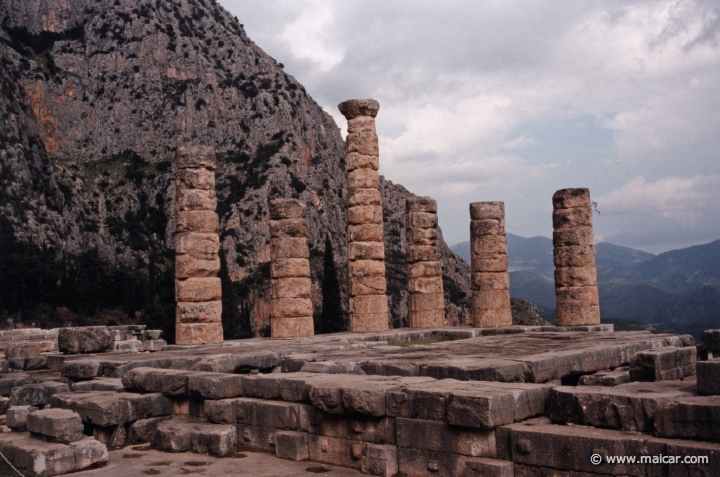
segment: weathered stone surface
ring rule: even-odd
[[[408,291],[412,294],[418,293],[422,294],[443,293],[443,287],[442,276],[436,276],[434,277],[428,277],[410,278],[408,281]]]
[[[598,291],[596,286],[583,286],[581,287],[566,287],[556,288],[556,302],[564,304],[580,304],[594,306],[599,306],[599,298]]]
[[[382,242],[383,238],[383,224],[366,224],[364,225],[348,225],[348,242]]]
[[[413,197],[408,197],[406,200],[406,213],[419,212],[424,212],[428,213],[437,214],[437,203],[432,197],[426,196],[415,196]]]
[[[204,168],[181,168],[176,170],[176,182],[178,189],[190,189],[215,190],[215,171]]]
[[[164,416],[166,417],[161,417],[145,419],[140,419],[132,423],[128,428],[126,442],[129,444],[134,444],[148,442],[152,442],[157,426],[163,421],[171,419],[171,416]]]
[[[173,414],[173,401],[169,398],[158,393],[144,394],[138,394],[122,392],[98,391],[79,393],[63,393],[52,395],[50,404],[54,407],[73,410],[80,414],[83,421],[104,427],[116,425],[147,418],[171,415]]]
[[[35,382],[35,379],[29,375],[24,373],[12,373],[4,376],[0,378],[0,395],[5,396],[9,396],[14,388],[27,384]]]
[[[406,231],[407,240],[409,245],[428,245],[437,246],[438,242],[439,235],[437,229],[428,229],[416,228],[414,229],[410,229]]]
[[[42,406],[49,404],[51,396],[56,393],[69,392],[69,387],[66,383],[56,382],[45,382],[36,384],[27,384],[13,389],[10,396],[10,401],[13,406]]]
[[[406,259],[408,263],[425,262],[435,262],[438,258],[437,247],[432,245],[408,245],[406,255]]]
[[[201,210],[210,211],[215,211],[217,207],[217,197],[214,190],[190,189],[178,189],[176,197],[176,210],[179,211]]]
[[[365,277],[376,276],[385,277],[385,264],[384,260],[355,260],[349,262],[349,272],[351,279],[355,277]]]
[[[7,359],[36,357],[45,352],[50,352],[54,351],[55,346],[53,341],[24,341],[26,342],[9,343],[4,347],[5,354]]]
[[[271,318],[271,336],[274,338],[284,338],[305,337],[314,335],[314,324],[312,315],[306,315],[308,316],[290,317],[275,317]]]
[[[419,211],[415,212],[409,212],[407,216],[406,225],[407,229],[412,229],[416,228],[421,229],[434,229],[438,227],[438,218],[436,213],[430,212],[422,212]]]
[[[69,361],[65,361],[62,366],[62,376],[78,380],[91,379],[101,374],[102,369],[100,361],[94,360],[73,360]]]
[[[433,277],[442,275],[442,267],[440,261],[426,261],[422,262],[412,263],[408,264],[408,278]]]
[[[275,434],[275,441],[276,457],[297,461],[307,460],[309,458],[308,435],[306,432],[289,431],[280,431]]]
[[[505,235],[505,219],[480,219],[471,221],[471,237],[476,237],[492,235],[500,236],[501,235]]]
[[[307,226],[305,218],[291,218],[287,219],[270,220],[270,234],[272,238],[287,237],[307,237]]]
[[[720,395],[720,360],[713,360],[711,361],[699,361],[696,363],[697,383],[697,390],[699,394],[708,395]]]
[[[398,467],[401,475],[411,477],[454,476],[462,476],[465,468],[465,463],[468,457],[455,454],[440,452],[434,452],[409,448],[398,448]]]
[[[416,449],[424,451],[448,453],[477,457],[496,457],[495,431],[491,429],[472,429],[450,426],[443,422],[400,418],[396,418],[397,447]]]
[[[207,256],[200,257],[189,255],[176,255],[175,260],[175,276],[179,279],[184,279],[200,277],[215,277],[220,269],[220,257],[216,254]]]
[[[21,432],[27,430],[26,423],[28,414],[38,410],[38,408],[34,406],[25,405],[21,406],[12,406],[7,410],[6,417],[6,425],[15,431]]]
[[[351,242],[348,246],[348,257],[350,261],[361,260],[384,260],[385,256],[384,244],[381,242]]]
[[[216,212],[212,211],[198,210],[194,210],[192,211],[178,211],[176,214],[176,231],[179,233],[188,232],[211,233],[217,233],[219,226],[219,218]]]
[[[168,452],[192,452],[204,454],[208,453],[218,456],[228,456],[233,452],[237,439],[235,426],[229,425],[202,423],[204,422],[188,419],[171,419],[159,423],[153,436],[152,445],[157,449]]]
[[[504,202],[478,202],[470,204],[470,216],[471,220],[491,219],[504,220],[505,216],[504,206]]]
[[[597,286],[597,274],[594,264],[593,266],[579,267],[557,267],[554,272],[556,287],[582,287]]]
[[[481,272],[507,272],[508,268],[508,258],[506,254],[498,254],[494,256],[483,257],[475,256],[472,260],[471,267],[472,273]]]
[[[374,131],[364,131],[366,132],[351,133],[346,136],[346,153],[357,153],[363,155],[378,155],[379,151],[378,138]]]
[[[58,342],[59,350],[64,353],[94,353],[106,351],[110,348],[112,339],[111,334],[108,328],[103,326],[87,326],[89,327],[60,328],[58,332]]]
[[[489,289],[487,290],[476,290],[481,293],[473,293],[472,301],[474,310],[497,310],[506,308],[510,310],[510,294],[508,289]],[[509,326],[513,323],[506,324],[503,326]]]
[[[566,302],[556,309],[556,320],[559,326],[584,326],[588,325],[599,324],[600,320],[600,313],[599,306],[595,305],[586,305]]]
[[[505,272],[474,272],[472,275],[472,288],[476,290],[509,290],[509,275]]]
[[[347,211],[348,224],[352,225],[375,224],[381,224],[383,221],[383,216],[382,207],[379,205],[360,205],[349,207]]]
[[[176,323],[176,344],[200,344],[219,343],[223,341],[223,334],[222,323],[217,322],[213,323]]]
[[[221,322],[222,310],[222,300],[217,301],[195,302],[178,302],[176,309],[176,323],[180,324],[197,323],[217,323]]]
[[[28,430],[34,435],[38,435],[47,440],[54,442],[61,442],[66,444],[77,441],[83,438],[83,424],[80,415],[73,411],[64,409],[46,409],[32,412],[27,415],[26,425]]]
[[[359,168],[349,172],[347,178],[347,186],[348,190],[353,189],[377,189],[379,185],[379,175],[377,171],[370,168]]]
[[[305,217],[306,203],[297,199],[274,199],[269,202],[270,219],[275,220],[300,218]]]
[[[222,296],[221,278],[212,276],[214,277],[206,277],[188,278],[184,280],[175,280],[175,297],[178,302],[204,302],[221,300]],[[218,268],[219,266],[219,258],[218,260]]]
[[[193,168],[204,168],[214,170],[216,166],[216,162],[215,153],[213,149],[207,146],[193,145],[186,145],[178,148],[175,157],[175,165],[176,169]]]
[[[409,310],[408,315],[408,325],[412,328],[430,328],[446,326],[445,314],[444,309],[439,308],[435,310],[427,310],[423,311]]]
[[[113,341],[113,344],[111,348],[112,351],[137,352],[140,352],[144,351],[144,346],[142,341],[134,339],[118,341]]]
[[[308,297],[311,292],[311,288],[312,284],[310,278],[280,278],[271,280],[271,299],[288,298],[299,298]]]
[[[692,397],[680,397],[675,399],[667,405],[657,410],[654,421],[655,434],[663,437],[675,437],[713,441],[720,440],[720,396],[694,396]]]
[[[579,207],[591,208],[590,193],[588,188],[570,188],[556,191],[553,196],[552,200],[554,209],[563,209]]]
[[[300,258],[309,259],[309,251],[307,239],[306,237],[291,237],[283,236],[271,239],[271,257],[275,259],[282,258]]]
[[[370,314],[383,313],[387,314],[388,306],[387,295],[364,295],[362,296],[357,296],[351,297],[350,306],[351,313],[360,314]]]
[[[217,255],[219,250],[219,238],[217,233],[184,232],[175,234],[175,252],[178,254],[187,254],[199,256],[213,255]]]
[[[380,191],[376,189],[370,189],[360,188],[358,189],[352,189],[348,191],[347,205],[351,208],[358,206],[378,206],[382,205]]]
[[[630,368],[630,377],[631,381],[658,381],[683,379],[683,377],[695,375],[696,353],[696,348],[692,346],[680,348],[672,347],[648,350],[638,352],[633,357]]]
[[[507,254],[507,247],[505,234],[489,235],[473,235],[471,238],[471,259],[474,257],[479,259],[488,258],[492,258],[498,255],[502,255]]]
[[[366,169],[379,170],[379,157],[377,154],[371,155],[366,155],[355,152],[351,152],[346,155],[346,171],[352,171],[358,169]]]
[[[553,212],[553,225],[555,229],[582,227],[588,227],[592,226],[592,212],[590,207],[572,207],[574,208],[560,209],[555,209]]]
[[[279,278],[310,277],[310,271],[309,260],[302,258],[281,258],[271,261],[271,278]]]
[[[427,294],[411,294],[408,298],[408,307],[410,311],[427,311],[444,309],[444,294],[440,293],[429,293]]]
[[[356,469],[361,469],[362,465],[362,459],[367,443],[331,437],[314,435],[308,435],[308,444],[310,460],[316,462],[331,464]]]
[[[720,329],[715,330],[706,330],[702,332],[701,337],[702,342],[706,349],[710,352],[719,355],[713,357],[720,357]]]
[[[465,470],[461,477],[515,477],[514,467],[514,463],[510,461],[482,458],[469,458],[465,460]]]
[[[595,263],[595,249],[594,245],[578,245],[574,246],[570,246],[554,247],[554,265],[557,267],[582,267],[593,266]]]
[[[303,298],[278,298],[271,300],[271,310],[270,314],[271,318],[289,318],[311,316],[313,315],[313,304],[309,297],[305,297]]]
[[[3,455],[8,456],[13,465],[34,475],[44,475],[51,476],[65,474],[104,465],[108,462],[108,454],[106,446],[91,437],[85,437],[78,441],[68,444],[45,442],[31,437],[27,434],[7,433],[9,434],[0,434],[0,451]]]
[[[398,471],[398,451],[396,446],[387,444],[382,445],[378,444],[369,444],[365,446],[361,464],[361,469],[362,473],[377,476],[388,477],[396,475]]]
[[[389,327],[389,316],[387,312],[383,312],[381,313],[357,313],[351,314],[350,321],[350,328],[355,332],[371,332],[387,330]]]
[[[243,395],[242,379],[241,375],[221,373],[195,373],[189,375],[187,387],[189,395],[201,397],[204,399],[216,400],[237,397]]]
[[[367,116],[375,118],[379,110],[379,103],[373,99],[352,99],[343,102],[338,105],[339,110],[347,120],[351,120],[360,116]]]
[[[347,130],[349,134],[361,133],[366,132],[375,132],[375,128],[376,126],[374,117],[368,116],[360,116],[347,120]]]
[[[577,227],[573,228],[559,229],[553,231],[553,243],[554,247],[579,246],[583,246],[594,245],[594,235],[592,227]]]
[[[384,295],[387,289],[386,278],[383,276],[368,276],[366,277],[354,277],[350,284],[351,288],[350,293],[351,296],[365,295]]]
[[[578,385],[597,386],[616,386],[622,384],[630,383],[629,367],[624,367],[611,371],[600,371],[594,374],[581,376]]]

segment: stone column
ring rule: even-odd
[[[379,109],[378,101],[370,99],[344,101],[338,108],[348,121],[348,134],[346,140],[346,161],[348,198],[348,245],[350,296],[350,331],[360,332],[388,330],[388,304],[386,292],[383,234],[383,217],[381,199],[379,189],[379,155],[378,140],[375,130],[375,117]]]
[[[310,298],[311,288],[311,280],[305,211],[306,204],[296,199],[277,199],[270,202],[271,266],[271,337],[276,338],[302,337],[314,335],[313,306]]]
[[[600,325],[600,316],[598,292],[591,204],[589,190],[585,188],[559,189],[553,196],[553,233],[556,301],[556,326]]]
[[[472,312],[473,327],[491,327],[512,326],[509,286],[508,263],[503,202],[478,202],[470,204],[471,226],[471,257]]]
[[[439,327],[445,325],[444,308],[444,299],[441,263],[438,260],[438,232],[437,203],[430,197],[411,197],[406,199],[406,207],[407,219],[406,227],[408,244],[406,258],[408,266],[409,320],[409,327]]]
[[[215,155],[212,148],[200,146],[185,146],[178,149],[176,155],[176,231],[175,240],[176,262],[175,268],[176,280],[176,344],[197,344],[218,343],[223,341],[221,287],[220,279],[217,275],[220,269],[218,228],[219,220],[216,210],[217,201],[215,190]]]

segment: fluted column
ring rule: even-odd
[[[348,121],[348,134],[346,140],[346,160],[348,201],[348,246],[350,293],[350,331],[362,332],[388,330],[388,302],[386,294],[386,285],[383,234],[383,216],[379,185],[379,151],[374,119],[379,109],[378,101],[370,99],[344,101],[339,106],[340,111]]]

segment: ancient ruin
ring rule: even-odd
[[[308,242],[304,203],[295,199],[278,199],[270,202],[271,296],[271,337],[282,338],[312,336],[314,332],[313,317],[313,305],[310,298],[311,286]]]
[[[383,211],[379,187],[379,154],[378,139],[375,128],[375,118],[379,109],[378,101],[370,99],[344,101],[338,108],[348,121],[348,132],[346,140],[347,200],[349,276],[350,298],[350,330],[358,332],[373,331],[380,331],[388,329],[388,302],[386,294],[385,255],[383,240]]]
[[[408,243],[406,258],[408,265],[408,323],[411,328],[429,327],[445,326],[444,305],[445,301],[443,289],[442,265],[438,260],[438,232],[437,203],[430,197],[411,197],[406,200],[406,234]]]
[[[472,320],[474,327],[496,327],[512,325],[512,316],[510,302],[507,248],[505,229],[505,215],[503,202],[479,202],[470,204],[471,226],[470,224],[471,248]]]
[[[217,275],[220,269],[218,228],[219,220],[216,210],[215,176],[216,160],[213,148],[201,146],[185,146],[179,148],[176,154],[176,206],[175,265],[176,287],[176,344],[197,344],[218,343],[223,341],[221,287],[221,282]]]
[[[594,236],[592,224],[592,206],[588,189],[579,188],[558,190],[553,196],[553,239],[555,272],[556,318],[557,326],[594,325],[600,323],[600,315],[595,256]]]

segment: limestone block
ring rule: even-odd
[[[291,219],[270,220],[270,233],[272,238],[281,237],[307,237],[307,232],[306,219],[302,218],[289,218]]]
[[[178,211],[176,214],[176,232],[180,233],[185,232],[217,233],[219,226],[219,218],[216,212],[204,210],[192,210],[190,211]]]
[[[222,323],[218,322],[214,323],[176,323],[176,344],[200,344],[221,343],[223,340],[223,334]]]
[[[450,453],[476,457],[496,457],[496,450],[495,433],[493,429],[473,429],[462,427],[450,426],[444,422],[420,420],[414,419],[396,418],[397,446],[404,448],[411,448],[425,451]]]
[[[348,260],[384,260],[385,256],[384,246],[383,242],[350,242],[348,245]]]
[[[376,189],[352,189],[348,191],[347,202],[347,206],[351,208],[357,206],[382,206],[380,191]]]
[[[397,447],[389,444],[369,444],[365,446],[361,464],[361,469],[362,473],[377,476],[388,477],[396,475],[398,471],[398,460]]]
[[[422,294],[443,294],[443,283],[442,276],[437,276],[435,277],[430,277],[412,278],[408,279],[408,289],[409,293],[413,294],[417,293]]]
[[[582,386],[616,386],[630,382],[629,367],[623,367],[612,371],[600,371],[590,375],[581,376],[578,384]]]
[[[221,300],[222,296],[222,290],[221,279],[218,277],[202,277],[198,278],[188,278],[184,280],[175,280],[175,296],[177,301],[184,302],[200,302]]]
[[[411,448],[398,448],[398,467],[401,475],[409,477],[455,476],[462,476],[465,469],[465,463],[468,457],[449,453],[425,451]]]
[[[50,404],[53,408],[71,409],[79,413],[84,422],[103,427],[109,427],[145,418],[172,415],[174,409],[173,400],[159,393],[142,394],[112,391],[93,391],[81,393],[60,393],[52,396]]]
[[[678,348],[672,347],[647,350],[637,352],[632,359],[630,369],[630,379],[633,381],[656,381],[681,379],[686,376],[690,376],[695,374],[696,353],[696,347],[690,347]]]
[[[379,184],[379,175],[377,171],[369,168],[363,168],[350,171],[347,176],[347,190],[361,188],[373,188],[377,189]]]
[[[310,278],[280,278],[271,280],[271,299],[292,298],[306,298],[310,296],[312,284]]]
[[[210,454],[223,457],[233,453],[237,439],[237,432],[235,426],[229,425],[205,423],[191,419],[171,419],[159,423],[153,437],[152,446],[159,450],[169,452],[193,452],[203,454]]]
[[[470,232],[472,237],[486,235],[505,235],[505,219],[477,219],[475,220],[471,220]]]
[[[270,219],[273,220],[300,218],[305,217],[306,203],[297,199],[276,199],[270,201],[269,204]]]
[[[592,210],[588,207],[575,207],[577,208],[561,209],[555,209],[553,212],[553,225],[554,229],[558,229],[580,227],[592,227]]]
[[[419,311],[409,310],[408,313],[408,325],[412,328],[416,328],[439,327],[446,326],[444,309],[438,309],[434,310]]]
[[[167,342],[161,338],[156,340],[146,340],[143,344],[143,350],[151,352],[162,351],[165,346],[167,346]]]
[[[178,189],[176,197],[176,211],[183,211],[199,210],[208,211],[215,211],[217,207],[217,198],[215,190],[191,189]]]
[[[510,308],[510,294],[508,289],[492,289],[491,290],[473,291],[472,300],[472,306],[473,310],[490,310],[495,309]]]
[[[383,222],[382,213],[382,207],[378,205],[367,205],[363,206],[359,206],[349,207],[347,210],[348,223],[351,225],[376,224],[380,224]]]
[[[437,204],[435,200],[428,196],[417,196],[415,197],[408,197],[406,200],[406,213],[419,212],[426,212],[428,213],[437,214]]]
[[[311,461],[351,468],[360,469],[362,465],[362,458],[367,443],[344,439],[323,436],[311,435],[308,435],[309,456]]]
[[[677,398],[668,406],[660,406],[654,417],[654,429],[657,435],[663,437],[675,437],[700,440],[717,441],[720,437],[720,396],[695,396]]]
[[[190,189],[215,190],[215,174],[213,170],[202,168],[185,168],[176,170],[176,183],[178,189]]]
[[[54,351],[55,346],[53,341],[25,341],[23,342],[11,342],[6,345],[4,350],[7,359],[36,357],[45,352],[50,352]]]
[[[87,327],[63,327],[58,330],[58,346],[60,351],[64,353],[94,353],[106,351],[110,348],[112,340],[110,330],[104,326],[89,326]]]
[[[575,227],[577,228],[558,229],[553,231],[553,247],[586,245],[594,245],[594,235],[592,227]]]
[[[271,260],[271,278],[281,278],[304,277],[310,277],[310,271],[309,260],[302,258],[282,258],[282,259]]]
[[[437,261],[429,261],[425,262],[420,262],[408,264],[408,278],[431,277],[438,276],[442,276],[442,267],[441,262]]]
[[[145,419],[140,419],[132,423],[127,430],[126,442],[129,444],[135,444],[148,442],[152,442],[153,437],[159,423],[172,418],[171,416],[163,416],[165,417],[160,417]]]
[[[406,232],[408,244],[413,245],[429,245],[436,246],[438,242],[439,235],[437,229],[425,229],[417,228],[415,229],[411,229]]]
[[[366,155],[355,152],[351,152],[346,155],[346,170],[349,172],[358,169],[371,169],[377,171],[379,168],[379,157],[377,154],[373,155]]]
[[[27,415],[26,425],[28,430],[34,435],[38,435],[47,440],[54,442],[61,442],[66,444],[80,440],[84,437],[83,433],[84,427],[80,415],[74,411],[63,409],[45,409],[32,412]]]
[[[284,258],[309,258],[309,250],[307,238],[305,236],[299,237],[292,237],[285,236],[281,237],[276,237],[271,239],[271,256],[273,259]]]
[[[599,306],[593,305],[584,305],[569,303],[559,303],[556,309],[556,318],[557,326],[583,326],[600,324],[600,313]]]
[[[178,302],[176,309],[176,323],[216,323],[221,322],[222,310],[222,300],[201,302]]]
[[[568,189],[563,189],[555,192],[552,199],[553,207],[557,209],[564,209],[578,207],[590,208],[591,205],[589,189],[585,188],[572,188]]]
[[[343,102],[338,105],[339,110],[347,120],[351,120],[360,116],[367,116],[375,118],[379,110],[379,104],[376,100],[370,99],[352,99]]]
[[[352,119],[348,120],[347,125],[347,130],[348,134],[353,134],[358,133],[369,132],[374,133],[376,130],[376,126],[374,117],[368,116],[360,116]]]
[[[15,431],[22,432],[27,430],[26,423],[28,414],[38,410],[38,408],[34,406],[25,405],[21,406],[12,406],[7,410],[6,417],[6,425]]]
[[[215,277],[220,269],[220,257],[216,254],[211,256],[197,257],[190,255],[175,255],[175,272],[176,278],[188,278],[211,277]]]
[[[472,316],[473,326],[477,328],[490,328],[506,326],[512,326],[512,313],[510,307],[502,307],[504,308],[490,309],[483,309],[473,310]]]
[[[297,461],[303,461],[309,458],[308,435],[306,432],[288,431],[278,431],[275,435],[275,448],[277,457]]]
[[[383,238],[383,224],[367,224],[363,225],[348,225],[348,242],[382,242]]]
[[[701,337],[702,342],[707,350],[712,353],[720,355],[720,329],[716,330],[706,330],[702,332]]]
[[[10,395],[10,403],[14,406],[43,406],[49,404],[51,396],[58,393],[69,392],[70,390],[68,384],[61,382],[45,382],[34,384],[27,384],[13,389]]]
[[[580,267],[595,266],[595,247],[592,245],[581,245],[577,246],[554,247],[554,263],[556,267]]]
[[[271,300],[271,318],[286,318],[310,316],[313,316],[313,306],[309,297],[303,298],[279,298]]]
[[[465,472],[461,475],[464,477],[515,477],[514,463],[510,461],[484,458],[470,458],[465,460]]]
[[[308,428],[308,411],[312,412],[312,406],[304,404],[262,400],[246,398],[236,400],[235,404],[237,411],[237,421],[244,424],[263,427],[296,431],[298,430],[303,431]]]
[[[387,295],[361,295],[361,296],[350,297],[350,312],[357,314],[378,314],[387,313],[388,309]]]
[[[587,287],[568,287],[556,288],[556,302],[566,304],[593,305],[597,306],[599,303],[598,290],[596,286],[591,286]]]
[[[302,317],[278,318],[271,318],[271,336],[274,338],[282,338],[305,337],[314,335],[314,325],[312,316],[306,316]]]
[[[479,235],[471,237],[471,256],[473,256],[481,259],[486,258],[492,258],[498,255],[507,255],[507,247],[505,235]]]
[[[437,246],[427,245],[412,245],[408,244],[406,252],[406,260],[408,263],[425,262],[434,262],[438,260]]]
[[[214,170],[216,166],[216,161],[214,149],[206,146],[190,145],[188,146],[182,146],[177,149],[175,157],[175,166],[176,170],[186,168],[205,168]]]
[[[30,475],[55,476],[106,465],[108,461],[108,454],[106,446],[91,437],[85,437],[80,440],[69,444],[46,442],[33,438],[26,434],[7,433],[2,435],[0,439],[0,451],[3,455],[8,456],[13,465],[25,471]]]
[[[270,454],[275,454],[275,435],[278,429],[259,426],[254,426],[239,423],[237,426],[237,448],[244,451],[260,452]]]
[[[560,267],[556,268],[554,273],[555,279],[555,284],[556,288],[563,287],[587,287],[596,286],[597,282],[597,273],[594,265],[593,266],[579,267]]]
[[[21,373],[11,373],[0,378],[0,396],[9,396],[14,388],[22,385],[37,382],[34,378],[27,374]]]
[[[387,288],[385,276],[368,276],[366,277],[353,277],[350,281],[350,296],[367,295],[385,295]]]
[[[388,329],[388,321],[389,317],[387,312],[380,313],[351,313],[350,331],[357,332],[366,332],[383,331]]]
[[[470,204],[470,214],[471,220],[490,219],[504,220],[505,216],[504,206],[504,202],[478,202]]]
[[[471,275],[471,279],[472,289],[480,291],[493,290],[509,290],[509,276],[507,272],[473,272]]]
[[[385,277],[385,265],[384,260],[355,260],[349,262],[349,274],[351,278],[356,277],[381,276]]]
[[[406,225],[407,229],[420,228],[432,229],[438,227],[438,217],[436,213],[424,212],[410,212],[407,214]]]
[[[507,272],[508,268],[508,258],[506,254],[498,254],[493,257],[485,257],[471,256],[471,269],[473,273],[478,272]]]
[[[217,255],[219,251],[219,237],[217,233],[184,232],[175,235],[175,252],[178,254],[187,254],[199,256],[210,255]]]
[[[408,308],[412,311],[419,311],[442,310],[444,309],[444,294],[440,293],[432,293],[428,294],[411,294],[408,298]]]
[[[364,132],[354,133],[346,135],[346,153],[357,153],[363,155],[379,155],[378,137],[374,131],[368,131]]]
[[[197,372],[188,375],[187,382],[187,389],[189,396],[198,397],[209,400],[217,400],[238,397],[243,395],[242,376],[237,374],[219,373],[207,373]]]

